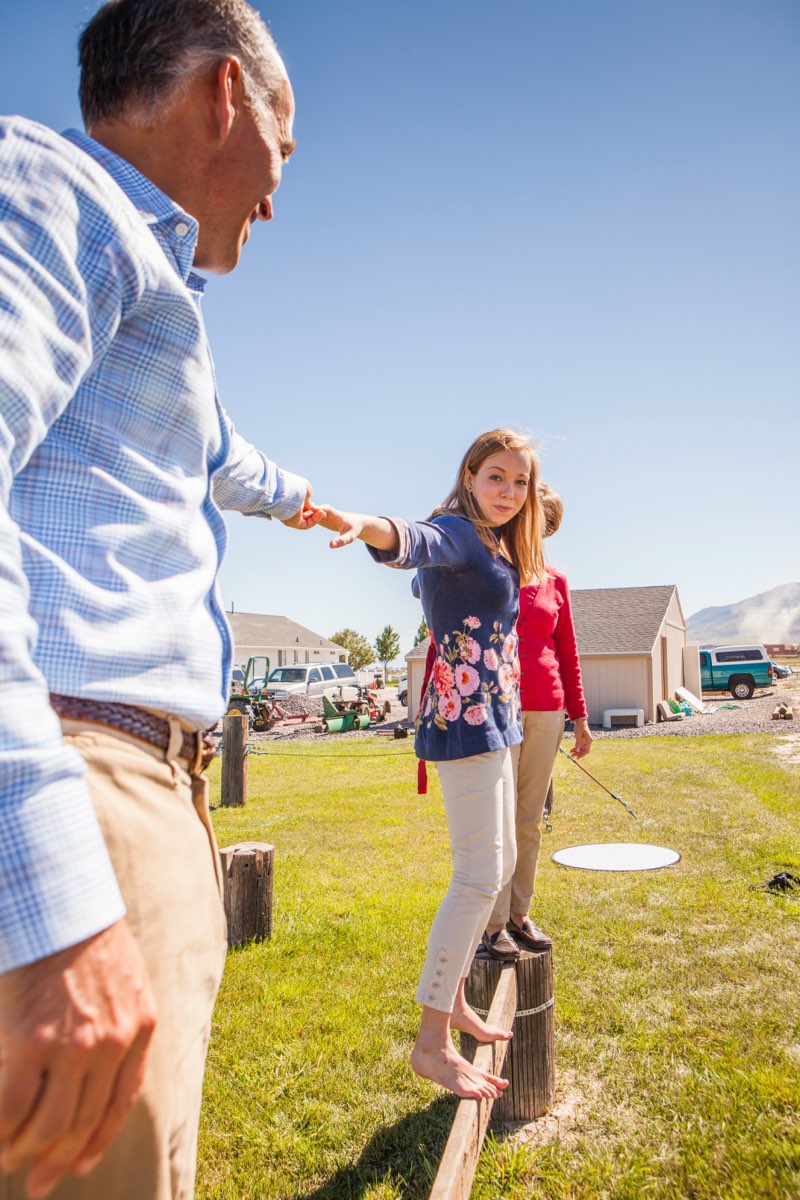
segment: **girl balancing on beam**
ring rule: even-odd
[[[537,501],[537,459],[528,439],[512,431],[498,428],[478,437],[465,454],[453,489],[428,521],[415,522],[344,512],[322,505],[328,515],[320,524],[337,534],[329,544],[336,549],[362,539],[377,562],[401,569],[416,569],[423,610],[435,644],[435,657],[417,721],[415,747],[418,758],[436,764],[443,794],[453,861],[452,881],[433,923],[417,997],[422,1006],[422,1018],[411,1061],[415,1072],[442,1085],[461,1097],[497,1097],[508,1084],[497,1076],[478,1070],[456,1052],[449,1030],[458,1028],[482,1043],[511,1037],[509,1032],[487,1025],[466,1003],[463,984],[500,890],[512,876],[515,862],[515,796],[510,748],[522,742],[516,623],[520,585],[544,574],[541,509]]]

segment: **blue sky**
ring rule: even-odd
[[[686,615],[800,578],[795,509],[800,420],[798,416],[800,8],[793,0],[506,0],[501,4],[412,0],[401,6],[356,0],[278,0],[261,7],[283,52],[296,91],[298,150],[286,170],[271,225],[257,227],[236,273],[210,282],[205,308],[224,403],[240,430],[280,463],[309,476],[318,499],[364,510],[422,518],[448,490],[464,448],[480,430],[503,424],[527,429],[541,444],[542,473],[565,498],[565,523],[547,549],[574,588],[677,583]],[[232,514],[222,588],[227,608],[287,615],[326,635],[347,624],[372,637],[389,622],[409,649],[421,614],[404,575],[373,566],[362,546],[331,553],[322,534],[303,535]],[[75,39],[95,5],[77,0],[40,0],[2,15],[0,111],[23,113],[60,129],[77,122]]]

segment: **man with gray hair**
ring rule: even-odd
[[[259,15],[242,0],[109,0],[80,36],[81,101],[86,131],[60,135],[19,117],[0,121],[0,629],[0,807],[4,834],[0,851],[0,1198],[55,1195],[66,1200],[159,1200],[192,1196],[201,1087],[211,1013],[226,952],[218,857],[208,815],[203,734],[224,712],[233,649],[216,582],[226,540],[220,508],[308,529],[318,521],[306,479],[282,470],[239,436],[219,402],[199,305],[204,281],[194,270],[223,273],[234,269],[255,220],[269,220],[283,164],[292,151],[293,96],[284,66]]]

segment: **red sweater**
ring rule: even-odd
[[[520,610],[517,625],[521,674],[521,700],[523,711],[566,711],[571,719],[587,716],[568,587],[566,577],[558,572],[550,571],[549,576],[539,584],[522,587],[520,594]]]

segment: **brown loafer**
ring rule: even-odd
[[[507,930],[527,948],[539,952],[552,949],[553,943],[551,938],[526,917],[521,927],[510,919],[507,924]]]
[[[492,934],[486,931],[482,938],[482,945],[490,957],[502,961],[516,961],[520,956],[520,951],[506,931],[502,929]]]

